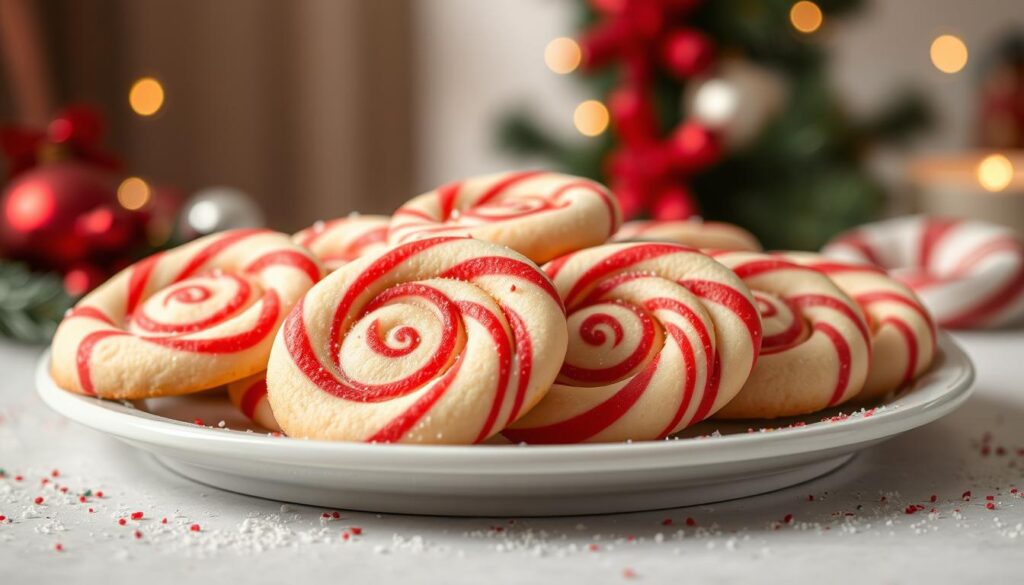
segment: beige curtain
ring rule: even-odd
[[[80,99],[101,105],[111,119],[114,147],[125,157],[129,172],[188,191],[212,185],[235,186],[257,198],[274,228],[292,230],[322,219],[353,212],[387,212],[411,195],[412,151],[410,40],[411,29],[409,0],[212,0],[65,0],[27,3],[39,12],[56,103]],[[133,80],[146,75],[158,78],[166,89],[166,103],[157,116],[144,119],[129,112],[126,95]]]

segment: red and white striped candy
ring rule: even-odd
[[[284,431],[292,437],[350,441],[465,444],[483,441],[529,410],[547,391],[564,358],[566,346],[565,316],[557,293],[544,273],[525,257],[502,246],[469,238],[422,239],[350,262],[321,281],[289,315],[273,347],[267,373],[268,393],[275,417]]]
[[[652,220],[645,221],[641,220],[626,222],[613,237],[612,241],[664,241],[704,249],[762,251],[761,245],[754,235],[742,228],[733,224],[723,222],[705,221],[691,219],[666,221]]]
[[[280,431],[281,429],[274,416],[267,396],[266,373],[261,372],[255,375],[228,384],[227,389],[230,401],[248,418],[270,431]]]
[[[318,222],[313,225],[298,232],[293,237],[293,241],[309,250],[322,261],[329,272],[363,255],[384,249],[387,244],[387,235],[390,218],[386,216],[353,214],[347,217]]]
[[[657,439],[665,437],[716,412],[736,395],[753,367],[761,342],[761,326],[753,298],[741,280],[724,266],[694,249],[667,243],[628,243],[603,245],[563,257],[544,266],[566,304],[570,336],[568,353],[556,383],[538,405],[503,434],[512,441],[534,443],[566,443]]]
[[[306,250],[292,243],[287,235],[265,230],[245,229],[215,234],[143,260],[119,273],[81,300],[66,316],[54,336],[51,371],[56,383],[67,390],[109,398],[130,399],[189,393],[225,384],[265,369],[273,338],[285,315],[322,274],[321,264]]]
[[[914,290],[940,326],[950,328],[974,328],[997,327],[1019,322],[1024,316],[1024,244],[1019,236],[1007,228],[984,222],[917,216],[882,221],[861,227],[839,236],[822,250],[825,255],[846,261],[873,264],[881,267]]]
[[[860,401],[876,400],[897,389],[908,385],[928,368],[933,360],[936,346],[936,334],[933,320],[914,293],[877,267],[843,262],[813,253],[790,252],[782,255],[787,260],[813,268],[825,274],[860,306],[867,320],[871,336],[872,357],[865,386],[855,398]]]
[[[758,362],[739,394],[715,416],[721,418],[771,418],[806,414],[847,401],[860,392],[867,377],[870,358],[870,335],[859,307],[824,274],[816,270],[767,254],[734,251],[713,253],[714,257],[733,270],[748,286],[757,302],[764,330],[764,337]]]
[[[621,215],[616,199],[606,187],[588,179],[549,172],[528,171],[503,173],[471,178],[446,185],[412,199],[395,212],[390,225],[389,240],[391,244],[400,244],[424,237],[465,235],[507,246],[536,262],[541,263],[569,252],[603,243],[619,229]]]

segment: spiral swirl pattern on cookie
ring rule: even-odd
[[[663,438],[712,414],[733,399],[751,371],[761,344],[761,326],[753,299],[743,282],[722,264],[692,248],[662,243],[607,244],[563,257],[544,266],[566,304],[569,330],[569,349],[557,380],[544,400],[503,434],[512,441],[532,443],[565,443],[656,439]]]
[[[806,414],[850,400],[860,392],[866,379],[870,360],[870,334],[859,307],[822,272],[767,254],[734,251],[713,253],[714,257],[733,270],[748,286],[756,301],[763,325],[764,337],[758,362],[739,394],[716,415],[720,418],[771,418]]]
[[[267,373],[269,399],[278,422],[289,436],[352,441],[466,444],[486,440],[527,411],[543,396],[556,376],[566,349],[565,317],[559,297],[544,273],[526,258],[502,246],[467,238],[439,238],[419,240],[349,263],[322,280],[289,315],[274,346]]]
[[[389,243],[398,244],[425,237],[466,235],[507,246],[536,262],[541,263],[569,252],[603,243],[619,229],[621,216],[617,201],[606,187],[588,179],[549,172],[525,171],[476,177],[449,184],[414,198],[395,212],[390,225]]]
[[[261,371],[265,366],[272,341],[285,314],[322,275],[321,265],[304,249],[292,243],[286,235],[266,230],[235,230],[208,236],[167,252],[153,255],[126,269],[82,299],[64,318],[53,340],[52,375],[61,387],[78,393],[128,399],[188,393],[221,385]]]

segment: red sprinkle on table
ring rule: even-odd
[[[350,535],[349,532],[346,531],[341,534],[341,538],[346,541],[350,539]]]
[[[54,549],[58,552],[62,552],[64,549],[63,545],[60,543],[56,543]]]
[[[136,539],[140,539],[143,537],[143,533],[141,531],[137,530],[135,531],[134,532],[134,536]]]
[[[992,501],[994,500],[994,496],[990,495],[989,495],[984,498],[988,501]]]
[[[200,532],[201,528],[199,524],[192,524],[190,527],[190,531],[196,532]]]
[[[195,418],[194,420],[194,424],[200,426],[204,426],[204,425],[203,421],[199,418]]]
[[[687,517],[685,521],[685,525],[692,527],[696,525],[696,523],[695,519],[691,517]]]
[[[130,518],[133,520],[139,520],[143,518],[144,514],[142,511],[139,511],[131,513]]]
[[[94,513],[94,509],[90,507],[89,509],[88,507],[88,512],[90,513]]]
[[[673,522],[671,518],[664,518],[666,519],[662,520],[661,525],[666,526],[671,526]]]
[[[334,511],[331,513],[331,517],[334,519],[338,519],[340,518],[340,514],[338,511]]]
[[[167,518],[165,517],[164,516],[161,520],[161,524],[167,524],[168,522]]]
[[[96,497],[101,498],[105,497],[103,491],[97,491],[96,493]]]
[[[2,515],[0,515],[0,522],[4,522],[6,520],[6,516]]]
[[[915,505],[914,504],[907,506],[904,511],[906,515],[910,515],[925,509],[925,507],[920,505]]]
[[[51,472],[51,476],[55,478],[60,476],[60,474],[59,470],[55,469]]]
[[[930,496],[930,502],[934,503],[937,502],[937,495],[934,494]]]
[[[623,568],[623,577],[627,579],[634,579],[638,576],[636,572],[631,568]]]
[[[588,550],[591,552],[595,552],[599,551],[599,546],[596,544],[592,543],[588,545]]]
[[[358,527],[351,527],[350,529],[353,534],[359,536],[357,535],[361,535],[363,531],[362,528]]]
[[[44,498],[40,496],[38,496],[34,499],[34,503],[37,505],[39,505],[43,503],[44,502]]]
[[[986,508],[990,510],[994,510],[996,507],[994,503],[993,502],[990,502],[986,503]]]
[[[122,526],[126,525],[127,522],[125,518],[119,518],[117,522],[118,524]]]
[[[807,499],[809,500],[807,501],[813,501],[815,500],[815,496],[813,494],[809,494]]]
[[[783,519],[783,523],[787,524],[791,524],[792,523],[794,518],[792,514],[786,514]]]
[[[971,491],[967,490],[969,491],[965,491],[962,495],[962,500],[966,501],[970,501],[971,497]]]
[[[23,476],[19,475],[17,475],[14,477],[15,481],[21,481],[23,480]]]
[[[83,495],[81,496],[79,496],[79,503],[85,503],[87,500],[85,496]]]

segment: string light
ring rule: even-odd
[[[574,124],[577,130],[582,134],[589,137],[598,136],[606,130],[609,124],[609,113],[605,105],[599,101],[595,100],[588,100],[579,104],[574,111]]]
[[[945,34],[934,38],[930,48],[930,55],[933,65],[942,72],[949,74],[957,73],[964,68],[968,60],[968,50],[966,44],[955,35]]]
[[[120,184],[117,190],[117,198],[120,205],[128,210],[138,210],[145,206],[151,198],[151,188],[143,179],[136,177],[130,177],[123,180]]]
[[[579,44],[573,39],[566,37],[559,37],[550,41],[546,46],[544,56],[545,63],[550,70],[558,74],[567,74],[577,69],[581,61],[582,53]]]
[[[789,15],[792,26],[798,31],[802,33],[809,34],[815,32],[820,28],[823,22],[823,13],[818,5],[808,0],[802,0],[797,2],[791,7]]]
[[[129,104],[132,110],[137,114],[141,116],[151,116],[157,113],[163,105],[165,97],[164,89],[161,83],[153,77],[144,77],[135,81],[129,92]]]
[[[1015,170],[1011,161],[1005,156],[1001,154],[991,154],[983,159],[979,164],[977,170],[977,178],[982,187],[988,191],[993,192],[1000,192],[1007,188],[1013,180]]]

